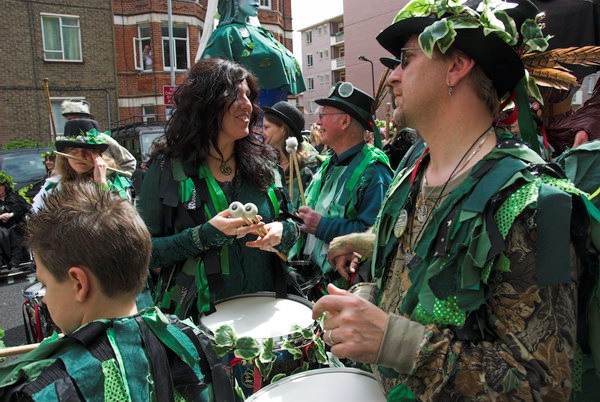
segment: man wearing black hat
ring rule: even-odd
[[[364,131],[373,131],[374,124],[371,112],[374,99],[348,82],[341,82],[333,87],[328,98],[315,100],[321,107],[318,121],[322,142],[334,151],[332,157],[326,160],[307,189],[306,197],[307,205],[299,208],[298,212],[305,224],[299,228],[305,233],[290,252],[292,258],[310,259],[321,268],[326,284],[339,278],[335,270],[326,260],[329,242],[335,237],[356,232],[362,232],[373,225],[384,195],[391,180],[391,171],[387,157],[380,149],[367,145],[364,141]],[[337,283],[344,287],[343,278]]]
[[[395,56],[397,65],[388,80],[404,124],[417,130],[429,146],[396,174],[379,213],[371,248],[373,284],[359,284],[348,292],[329,286],[329,294],[316,303],[312,314],[316,317],[327,311],[324,338],[335,355],[371,364],[390,401],[414,397],[424,400],[568,400],[577,378],[574,374],[576,347],[577,331],[577,296],[587,304],[586,294],[578,294],[574,250],[585,256],[586,223],[590,221],[585,198],[554,166],[546,165],[537,154],[494,123],[501,99],[513,91],[517,104],[525,91],[524,69],[515,46],[543,46],[544,39],[537,21],[524,19],[516,23],[520,11],[533,5],[528,0],[514,0],[515,4],[487,1],[450,2],[439,0],[413,0],[399,13],[393,24],[378,35],[378,42]],[[528,108],[523,108],[518,122],[526,124]]]

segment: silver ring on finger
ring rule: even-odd
[[[334,339],[332,334],[333,332],[333,330],[330,330],[328,334],[328,336],[329,344],[332,345],[332,346],[336,344],[335,340]]]

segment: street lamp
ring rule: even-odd
[[[374,65],[372,61],[368,59],[364,56],[359,56],[358,58],[359,60],[369,62],[371,66],[371,70],[372,86],[373,97],[375,98],[375,93],[374,74]]]

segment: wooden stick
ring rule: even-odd
[[[289,182],[289,192],[290,200],[294,201],[293,200],[294,198],[293,195],[293,188],[294,164],[294,160],[292,157],[293,154],[289,153],[290,157],[288,158]]]
[[[242,217],[247,225],[250,225],[254,224],[259,223],[259,219],[255,217],[256,218],[249,218],[245,216],[242,216]],[[273,248],[274,251],[279,257],[282,261],[287,262],[288,260],[286,255]],[[264,227],[260,227],[262,228],[257,229],[257,231],[260,237],[265,237],[268,233]]]
[[[37,347],[41,344],[37,343],[35,344],[31,344],[23,345],[12,347],[4,348],[0,349],[0,358],[10,356],[27,353],[37,348]]]
[[[49,79],[47,78],[43,78],[42,80],[42,84],[45,90],[46,100],[47,100],[48,112],[50,120],[51,126],[51,141],[55,141],[56,139],[56,129],[52,111],[50,96],[48,83]]]
[[[78,157],[72,156],[72,155],[57,151],[54,152],[57,154],[74,160],[85,163],[88,165],[93,166],[93,164],[86,160]],[[107,170],[110,170],[123,175],[127,177],[131,177],[132,175],[131,173],[107,166]]]
[[[0,358],[14,355],[23,354],[27,353],[37,348],[40,344],[39,342],[34,344],[28,344],[5,348],[0,349]],[[63,338],[64,334],[63,333],[59,333],[59,337]]]
[[[298,183],[302,201],[302,206],[306,206],[307,205],[305,197],[304,192],[301,175],[300,176],[299,163],[297,158],[297,154],[295,151],[292,155],[292,159],[294,160],[294,166],[296,171]]]

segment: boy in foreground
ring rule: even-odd
[[[101,189],[93,183],[79,183],[66,186],[48,197],[45,209],[32,217],[28,225],[29,244],[35,255],[38,280],[47,287],[44,300],[55,323],[65,335],[62,339],[55,335],[47,339],[35,350],[0,368],[0,400],[144,400],[174,401],[189,400],[235,400],[233,388],[207,337],[189,322],[180,322],[174,317],[166,317],[156,307],[137,312],[135,298],[146,282],[147,268],[151,252],[151,239],[145,225],[128,201]]]

